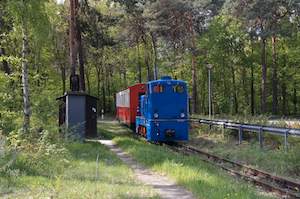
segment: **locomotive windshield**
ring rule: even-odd
[[[184,91],[184,87],[181,85],[177,85],[173,86],[173,92],[178,93],[183,93]]]
[[[177,84],[177,85],[170,86],[166,85],[162,85],[158,84],[159,85],[153,85],[151,90],[153,91],[151,93],[155,94],[160,93],[170,93],[168,94],[175,93],[183,93],[185,92],[185,88],[184,85]]]
[[[164,91],[164,86],[162,85],[157,85],[153,87],[153,92],[156,93],[163,93]]]

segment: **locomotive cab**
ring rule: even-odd
[[[152,81],[147,84],[147,93],[139,98],[139,107],[140,115],[136,119],[136,132],[143,135],[150,141],[184,141],[188,140],[188,99],[187,86],[185,82],[180,80],[174,80],[170,77],[164,77],[161,79],[156,81]]]

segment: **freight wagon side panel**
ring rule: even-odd
[[[145,94],[145,84],[137,84],[135,85],[130,87],[130,124],[130,128],[135,129],[135,125],[137,113],[137,109],[139,105],[139,96]]]
[[[128,89],[123,91],[122,91],[116,94],[116,101],[117,115],[117,119],[121,120],[119,121],[128,125],[130,125],[130,89]]]

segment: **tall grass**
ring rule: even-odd
[[[157,198],[157,196],[150,187],[144,186],[135,181],[133,172],[125,165],[111,152],[106,148],[98,143],[65,143],[61,146],[64,150],[64,154],[53,154],[56,150],[49,151],[49,154],[46,154],[49,149],[45,150],[43,155],[31,153],[29,150],[23,150],[18,152],[16,160],[12,166],[4,172],[0,173],[0,197],[9,198],[72,198],[147,198]]]
[[[269,172],[279,175],[300,180],[300,158],[299,154],[300,146],[300,139],[288,137],[289,147],[288,151],[285,150],[284,145],[284,138],[281,136],[277,136],[265,134],[264,137],[263,148],[260,148],[258,140],[257,134],[253,133],[243,133],[243,141],[241,145],[238,145],[238,133],[230,130],[226,130],[224,136],[218,128],[214,128],[210,129],[206,126],[194,126],[190,133],[191,143],[193,145],[204,150],[214,153],[233,160],[240,161]]]

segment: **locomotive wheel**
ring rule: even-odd
[[[142,126],[139,126],[138,129],[138,134],[144,137],[146,137],[146,127]]]

